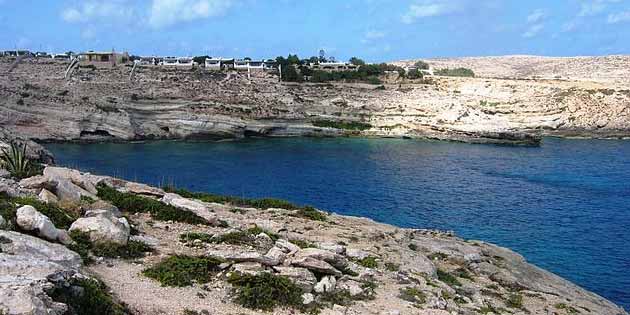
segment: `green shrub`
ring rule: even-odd
[[[147,252],[151,252],[155,249],[143,242],[130,240],[126,245],[122,245],[115,243],[99,243],[95,244],[90,241],[89,234],[81,231],[76,230],[69,233],[74,242],[74,243],[68,246],[68,248],[78,253],[86,264],[93,263],[92,259],[90,259],[89,254],[91,251],[95,256],[102,257],[111,258],[132,259],[144,257]]]
[[[110,202],[121,210],[132,213],[150,213],[153,218],[159,220],[166,221],[173,220],[171,221],[182,222],[192,224],[209,224],[206,220],[190,211],[177,208],[147,197],[138,196],[131,193],[123,193],[105,185],[99,185],[97,188],[98,192],[98,196],[102,199]]]
[[[101,282],[94,279],[72,279],[69,287],[61,286],[55,287],[49,295],[55,302],[59,302],[68,305],[69,309],[65,314],[70,315],[121,315],[130,313],[123,305],[116,303],[112,297],[108,293],[108,288]],[[79,287],[83,290],[73,290],[72,287]]]
[[[515,308],[519,309],[523,307],[523,296],[519,294],[515,293],[509,295],[506,301],[506,304],[508,307]]]
[[[218,266],[225,261],[215,257],[197,257],[181,255],[176,255],[167,258],[156,265],[142,271],[143,275],[158,281],[164,286],[182,287],[192,285],[193,281],[200,283],[208,283],[213,275],[220,271]]]
[[[313,207],[308,206],[298,210],[295,214],[298,217],[300,217],[316,221],[320,221],[324,222],[328,220],[326,214],[313,208]]]
[[[9,148],[2,148],[0,155],[0,168],[4,168],[15,178],[21,179],[33,176],[42,173],[43,168],[40,164],[30,160],[26,155],[27,148],[27,144],[20,145],[15,142],[12,142]]]
[[[408,246],[408,247],[410,250],[417,251],[418,248],[416,244],[412,243],[411,242]]]
[[[417,288],[413,287],[407,287],[405,288],[401,288],[399,292],[399,297],[403,300],[414,303],[414,305],[418,306],[422,304],[426,303],[426,298],[427,300],[426,294]]]
[[[212,240],[215,243],[222,243],[236,245],[251,245],[255,242],[255,238],[258,234],[263,233],[267,234],[274,242],[280,237],[274,233],[255,226],[246,230],[242,231],[237,231],[224,234],[213,237]]]
[[[12,199],[4,192],[0,192],[0,214],[7,222],[4,228],[8,230],[13,230],[16,225],[16,208],[14,204],[10,200]]]
[[[461,286],[461,284],[457,278],[449,273],[441,269],[438,269],[437,272],[438,280],[452,287],[455,286]]]
[[[259,309],[269,311],[273,310],[277,306],[285,306],[297,308],[303,307],[301,298],[302,290],[287,277],[274,275],[270,273],[263,273],[256,275],[243,275],[232,273],[228,280],[234,287],[235,302],[244,307],[252,309]]]
[[[386,265],[385,266],[388,271],[393,272],[399,271],[401,265],[389,262],[388,262],[384,264]]]
[[[444,76],[465,77],[475,77],[475,73],[470,69],[466,68],[459,68],[451,69],[447,68],[445,69],[439,69],[435,71],[436,76],[437,75]]]
[[[473,280],[472,276],[468,270],[464,268],[459,268],[455,270],[454,275],[459,278],[467,279],[472,281]]]
[[[576,314],[581,313],[577,309],[564,303],[558,303],[553,306],[560,310],[564,310],[568,313],[566,314]]]
[[[358,264],[364,267],[373,269],[378,267],[377,258],[373,256],[369,256],[357,261]]]
[[[360,130],[358,131],[366,130],[372,128],[372,125],[367,123],[359,122],[350,121],[352,122],[341,121],[321,120],[315,120],[312,124],[317,127],[321,127],[341,129],[350,130]]]
[[[212,241],[212,235],[205,233],[191,232],[187,232],[189,233],[183,233],[179,235],[180,242],[191,242],[195,240],[199,240],[205,243],[211,243]]]
[[[308,241],[296,239],[292,239],[294,240],[289,240],[289,242],[294,243],[292,244],[296,245],[302,249],[307,248],[317,248],[317,246],[315,244]]]

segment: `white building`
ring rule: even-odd
[[[332,72],[339,71],[354,71],[358,70],[358,66],[357,66],[353,64],[341,62],[321,62],[319,63],[312,63],[309,65],[312,70],[316,70]]]
[[[217,57],[219,58],[206,58],[205,61],[205,68],[209,70],[217,70],[217,71],[225,69],[229,69],[234,67],[234,59],[223,58]]]
[[[194,63],[193,58],[189,57],[164,57],[164,58],[160,64],[162,66],[167,67],[188,68],[192,69],[194,67]]]

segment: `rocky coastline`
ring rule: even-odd
[[[555,275],[527,263],[523,257],[507,249],[480,241],[465,240],[445,231],[400,228],[363,218],[342,216],[278,200],[249,200],[191,192],[173,188],[159,188],[106,176],[95,175],[61,167],[46,166],[41,174],[18,180],[5,173],[0,179],[0,250],[0,314],[257,314],[407,314],[430,315],[472,314],[595,314],[628,315],[622,308]]]
[[[382,85],[354,84],[350,83],[304,84],[280,83],[276,75],[259,73],[248,79],[246,74],[236,72],[213,73],[199,69],[188,71],[168,70],[150,67],[137,70],[133,80],[129,79],[130,67],[120,65],[115,68],[78,68],[70,79],[63,78],[66,64],[57,61],[25,60],[9,73],[0,77],[0,123],[8,131],[38,141],[130,141],[154,139],[235,139],[251,137],[282,137],[301,136],[324,137],[351,136],[436,139],[480,143],[495,143],[525,145],[539,145],[543,136],[581,136],[593,138],[625,138],[630,136],[630,91],[618,81],[553,79],[431,77],[421,81],[403,80],[394,75],[385,77]],[[365,124],[365,128],[348,129],[340,126],[347,122]],[[0,57],[0,73],[9,68],[11,60]],[[338,123],[322,127],[317,125],[320,121]]]

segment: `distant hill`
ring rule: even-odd
[[[511,56],[474,57],[422,59],[429,63],[434,69],[463,67],[472,69],[479,77],[514,78],[531,78],[536,77],[546,79],[553,79],[557,78],[586,81],[611,82],[621,83],[630,81],[630,56],[625,55],[570,57],[552,57],[521,55],[513,55]],[[404,60],[393,63],[403,66],[414,64],[417,60]]]

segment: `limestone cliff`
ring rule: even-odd
[[[445,139],[478,142],[536,143],[539,135],[559,135],[597,137],[627,137],[630,133],[630,91],[620,83],[613,81],[600,82],[579,80],[434,77],[423,82],[403,81],[394,76],[386,78],[382,86],[359,84],[280,84],[275,76],[262,74],[249,79],[242,73],[210,73],[202,70],[182,71],[142,68],[137,71],[133,80],[129,79],[130,67],[104,68],[78,68],[69,81],[62,78],[66,64],[54,61],[26,60],[10,73],[0,76],[0,124],[9,130],[33,139],[60,140],[182,138],[234,138],[254,136],[314,136],[361,135]],[[368,122],[373,128],[361,131],[315,127],[313,122],[319,120]],[[10,60],[0,59],[0,73],[9,68]]]

